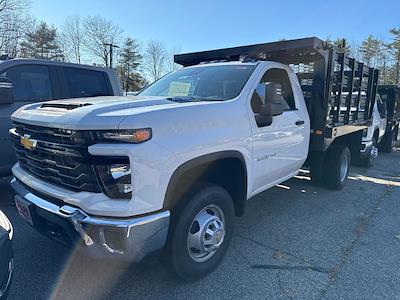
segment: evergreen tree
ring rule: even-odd
[[[58,43],[57,38],[57,32],[56,28],[52,26],[50,27],[44,22],[42,22],[31,31],[27,33],[25,39],[20,43],[21,49],[21,56],[28,58],[34,58],[64,61],[64,55]]]
[[[120,76],[123,87],[126,92],[131,91],[135,91],[141,89],[143,84],[143,80],[142,76],[138,72],[138,68],[142,59],[142,56],[139,51],[139,43],[135,40],[129,37],[125,39],[125,40],[120,52],[119,57],[119,65],[117,69]]]
[[[400,83],[400,27],[398,28],[394,28],[390,30],[390,32],[392,36],[392,42],[389,46],[393,54],[394,60],[395,61],[394,68],[394,80],[395,84],[399,85]]]
[[[352,51],[351,47],[347,39],[343,38],[339,38],[335,40],[334,39],[333,44],[334,46],[340,50],[338,51],[340,51],[347,54],[347,55],[351,55]]]
[[[361,44],[359,50],[362,56],[362,58],[365,64],[371,67],[375,67],[377,62],[380,50],[382,43],[380,40],[371,35],[369,35]]]

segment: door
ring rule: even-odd
[[[16,160],[14,152],[14,148],[9,136],[8,132],[12,125],[11,118],[12,113],[22,106],[30,103],[49,100],[53,99],[53,91],[50,79],[48,67],[43,65],[17,65],[19,66],[10,67],[5,70],[0,71],[0,76],[6,78],[12,83],[13,89],[13,103],[9,104],[0,104],[0,176],[5,175],[10,169]]]
[[[253,192],[255,194],[283,180],[298,171],[307,157],[309,144],[309,119],[300,88],[296,83],[297,79],[290,79],[288,71],[283,68],[270,68],[264,73],[252,95],[250,101],[252,119],[253,141]],[[259,126],[255,120],[254,116],[260,112],[261,105],[265,103],[265,95],[260,95],[261,86],[269,83],[273,83],[281,85],[281,91],[277,98],[281,101],[284,106],[284,111],[282,115],[274,116],[271,125],[263,126]]]

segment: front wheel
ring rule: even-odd
[[[200,278],[208,274],[216,268],[223,258],[229,245],[233,231],[234,211],[233,201],[228,192],[219,186],[208,184],[195,191],[187,200],[187,204],[180,212],[173,224],[169,245],[170,258],[172,267],[176,274],[183,279],[188,281]]]

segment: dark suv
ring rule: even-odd
[[[10,174],[11,168],[16,161],[12,144],[9,138],[8,130],[11,128],[11,114],[21,106],[35,102],[71,98],[116,95],[124,95],[114,70],[84,65],[74,64],[32,59],[8,59],[6,60],[0,60],[0,177]]]

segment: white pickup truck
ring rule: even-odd
[[[378,155],[378,146],[381,142],[384,136],[386,131],[387,121],[387,112],[386,103],[383,102],[379,94],[376,94],[376,100],[373,109],[372,120],[371,124],[368,129],[364,131],[364,135],[362,139],[362,145],[360,153],[360,159],[361,165],[365,167],[369,167],[373,166],[375,160]]]
[[[346,184],[352,154],[359,155],[363,130],[367,128],[372,116],[367,113],[374,97],[375,71],[338,53],[316,37],[297,40],[179,55],[174,59],[185,67],[160,79],[133,97],[102,97],[38,103],[20,108],[12,117],[14,127],[10,132],[15,144],[18,162],[13,168],[14,178],[11,183],[16,193],[16,205],[21,216],[40,232],[65,244],[80,243],[87,252],[97,257],[109,256],[139,262],[146,254],[165,248],[174,271],[185,280],[196,279],[212,271],[223,258],[233,234],[234,217],[243,215],[247,199],[296,175],[304,164],[310,167],[312,181],[338,190]],[[351,98],[343,96],[348,87],[354,91]],[[348,110],[339,109],[346,102]],[[350,70],[341,71],[347,63]]]

